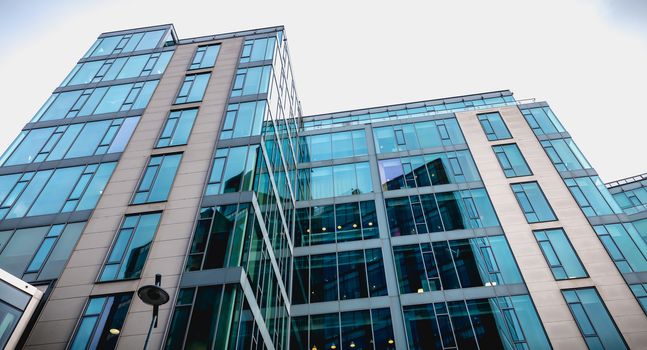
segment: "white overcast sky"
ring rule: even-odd
[[[534,98],[548,102],[603,179],[608,181],[647,172],[645,153],[647,126],[647,0],[469,1],[272,1],[250,1],[82,0],[0,0],[0,62],[2,121],[0,132],[0,150],[5,149],[98,36],[102,32],[173,22],[179,36],[183,38],[284,24],[286,28],[299,96],[306,115],[505,89],[513,90],[517,99]]]

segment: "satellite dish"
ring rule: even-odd
[[[170,299],[169,294],[164,290],[160,287],[156,285],[145,285],[138,289],[137,294],[140,299],[145,303],[149,305],[155,306],[159,306],[167,303]]]

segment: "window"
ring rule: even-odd
[[[390,312],[388,308],[361,310],[338,313],[291,317],[290,349],[363,349],[392,350],[396,349]]]
[[[481,180],[469,150],[460,151],[430,154],[410,157],[403,157],[378,161],[380,175],[383,191],[407,188],[412,188],[453,183],[461,183]]]
[[[139,120],[139,116],[101,121],[67,125],[63,125],[56,127],[33,129],[22,132],[0,159],[0,165],[6,166],[64,159],[122,152],[127,144]]]
[[[188,70],[207,68],[213,67],[214,66],[220,49],[220,45],[210,45],[206,46],[199,46],[197,49],[190,66]]]
[[[556,139],[541,141],[541,144],[558,171],[571,171],[591,168],[591,166],[571,138],[566,138],[564,139]]]
[[[506,348],[515,349],[551,349],[550,343],[547,338],[542,324],[529,296],[524,294],[506,297],[453,301],[403,307],[406,333],[410,345],[409,349],[420,350],[442,348],[459,348],[502,349]]]
[[[246,40],[243,45],[243,48],[240,60],[240,63],[257,62],[255,61],[271,60],[273,57],[274,51],[276,44],[276,37],[271,37],[267,38]]]
[[[635,189],[627,190],[623,189],[622,192],[616,193],[613,194],[613,197],[617,203],[624,212],[629,215],[637,213],[642,211],[647,210],[647,187],[640,187]]]
[[[562,293],[589,349],[627,349],[625,342],[599,296],[595,288],[580,288],[582,289],[563,290]]]
[[[586,272],[565,233],[563,229],[552,229],[548,230],[543,230],[533,231],[535,237],[550,268],[553,275],[556,280],[561,280],[588,277]]]
[[[151,157],[145,170],[131,204],[140,204],[150,202],[166,201],[168,196],[182,156],[182,154],[171,154],[169,155],[160,155]]]
[[[50,97],[33,118],[31,122],[43,121],[94,115],[99,114],[122,112],[133,110],[146,108],[151,97],[158,83],[158,79],[149,81],[80,90],[69,91],[54,94]]]
[[[489,141],[508,139],[512,138],[512,137],[506,125],[501,116],[499,112],[492,112],[494,113],[480,114],[477,115],[480,123]]]
[[[391,236],[397,236],[464,229],[499,226],[498,220],[485,189],[477,189],[421,195],[417,196],[390,198],[385,200]]]
[[[635,296],[646,314],[647,314],[647,283],[643,283],[641,284],[634,284],[630,285],[630,287],[632,291]]]
[[[247,203],[239,204],[201,208],[200,215],[195,230],[186,265],[186,271],[191,271],[226,267],[241,266],[243,257],[248,248],[246,243],[247,225],[252,223],[254,212]]]
[[[299,185],[302,190],[300,192],[300,200],[306,200],[351,195],[356,195],[364,193],[368,193],[372,191],[371,176],[368,162],[361,162],[327,167],[319,167],[299,170]]]
[[[132,297],[131,293],[120,294],[90,297],[78,325],[69,347],[70,350],[93,349],[115,349],[117,341],[129,308]]]
[[[272,66],[266,66],[238,69],[236,75],[233,88],[232,87],[231,97],[234,97],[267,93],[269,89],[270,80],[272,71]]]
[[[202,101],[211,73],[204,73],[202,74],[195,74],[186,76],[175,101],[175,104],[189,103]]]
[[[522,279],[515,260],[504,236],[491,236],[488,237],[442,241],[417,245],[401,246],[394,246],[393,251],[398,278],[400,293],[421,293],[431,291],[509,284],[522,283]]]
[[[266,112],[267,101],[254,101],[249,102],[230,104],[228,106],[224,124],[221,133],[221,139],[227,139],[260,135],[266,119],[270,119],[269,112]]]
[[[74,85],[95,83],[115,80],[149,76],[163,74],[173,54],[173,51],[166,51],[166,52],[150,54],[87,62],[78,64],[61,84],[61,87]]]
[[[161,213],[154,213],[150,214],[144,214],[130,215],[126,216],[117,235],[98,281],[106,281],[126,279],[132,279],[140,277],[155,233],[160,219]]]
[[[525,109],[522,112],[528,123],[536,135],[541,135],[559,133],[566,131],[552,111],[549,107],[541,107],[537,108]]]
[[[302,147],[300,150],[299,162],[311,162],[334,159],[341,159],[341,158],[362,156],[368,154],[367,147],[365,130],[355,130],[351,131],[325,134],[306,136],[301,137]]]
[[[116,165],[116,162],[80,166],[28,172],[19,174],[0,175],[0,218],[8,219],[23,217],[93,209],[101,194]]]
[[[622,211],[607,189],[604,184],[598,176],[593,176],[589,177],[570,178],[564,180],[576,201],[587,217],[594,216],[616,214],[622,213]]]
[[[504,173],[507,178],[532,175],[532,173],[525,160],[521,152],[516,144],[509,144],[505,145],[498,145],[492,147]]]
[[[207,286],[184,288],[179,290],[164,349],[229,349],[236,345],[233,341],[237,339],[242,343],[250,335],[245,335],[246,326],[251,329],[252,325],[246,325],[246,321],[253,323],[253,316],[248,306],[242,306],[243,293],[241,289],[234,284]]]
[[[49,226],[32,227],[13,230],[0,231],[0,268],[28,282],[49,280],[58,278],[68,260],[86,222],[78,222],[76,223],[60,224]]]
[[[206,191],[206,195],[210,195],[242,191],[251,191],[253,185],[257,159],[260,154],[260,149],[259,145],[254,145],[250,146],[246,146],[227,148],[221,148],[216,150],[215,157]]]
[[[25,293],[17,287],[6,282],[4,280],[0,280],[0,346],[4,349],[8,349],[7,344],[10,338],[14,335],[14,331],[25,310],[28,306],[31,300],[31,295]],[[12,350],[15,347],[11,346]]]
[[[188,143],[188,139],[191,133],[192,129],[198,110],[197,108],[193,109],[189,109],[177,111],[171,111],[168,117],[162,132],[159,138],[156,146],[157,148],[184,145]]]
[[[372,249],[296,257],[293,287],[293,303],[310,303],[381,296],[387,294],[382,255],[381,249]]]
[[[639,232],[633,224],[628,223],[626,224],[611,224],[594,226],[594,229],[605,247],[608,253],[618,268],[622,273],[637,272],[642,272],[647,271],[647,242],[645,232]]]
[[[379,233],[374,201],[364,201],[360,202],[342,203],[334,205],[315,206],[308,208],[301,208],[296,210],[295,246],[305,246],[365,239],[377,238]]]
[[[512,184],[511,187],[524,214],[528,223],[532,223],[557,220],[557,219],[548,202],[537,182],[528,182],[526,183],[522,183]]]
[[[144,32],[122,35],[110,36],[98,39],[84,56],[84,58],[117,54],[156,48],[160,42],[166,29]]]
[[[450,119],[445,119],[392,126],[381,127],[373,129],[376,148],[377,153],[385,153],[420,149],[464,144],[465,141],[457,121],[454,117]]]

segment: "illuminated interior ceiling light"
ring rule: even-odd
[[[115,328],[111,328],[109,331],[110,334],[114,335],[118,335],[120,334],[120,330]]]
[[[343,228],[341,227],[343,226],[339,225],[338,224],[337,229],[341,230]]]
[[[368,222],[368,226],[372,226],[374,224],[372,222]]]
[[[394,344],[394,340],[392,339],[390,339],[386,342],[388,342],[388,344]]]
[[[307,231],[305,232],[310,233],[310,229],[309,228],[305,230]]]
[[[338,347],[334,344],[333,344],[329,347],[334,350]]]
[[[353,228],[357,228],[358,226],[355,222],[352,226]]]
[[[322,231],[326,231],[326,227],[322,227],[321,231],[322,229]]]
[[[349,346],[352,348],[355,348],[356,346],[354,342],[352,340]]]
[[[423,288],[418,288],[417,293],[423,293],[424,292]]]

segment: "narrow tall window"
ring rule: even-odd
[[[625,342],[599,296],[595,288],[580,288],[582,289],[563,290],[562,293],[589,349],[627,349]]]
[[[101,281],[140,278],[152,241],[158,225],[161,214],[159,213],[128,215],[123,222],[104,267],[99,280]]]
[[[196,69],[209,68],[214,66],[217,57],[219,52],[220,45],[211,45],[207,46],[201,46],[197,49],[191,64],[189,68],[191,70]]]
[[[503,170],[506,177],[510,178],[515,177],[533,175],[521,152],[516,144],[508,144],[506,145],[498,145],[492,147]]]
[[[178,111],[172,111],[169,115],[158,141],[156,147],[165,147],[183,145],[187,144],[197,113],[198,109],[190,109]]]
[[[541,230],[533,232],[555,279],[560,280],[587,277],[587,274],[565,233],[562,229],[551,229],[549,230]]]
[[[520,206],[523,211],[528,223],[540,222],[557,220],[557,219],[548,202],[537,182],[529,182],[525,183],[519,183],[511,185],[514,193]]]
[[[484,131],[486,134],[488,140],[492,141],[512,138],[512,137],[506,125],[501,116],[497,111],[492,113],[482,114],[478,114],[478,118]]]
[[[167,200],[168,196],[182,156],[182,154],[172,154],[168,155],[160,155],[151,157],[132,201],[132,204],[139,204],[143,203],[163,201]]]
[[[132,297],[131,293],[120,294],[91,297],[86,306],[78,326],[69,346],[69,350],[100,349],[115,349],[119,335],[122,329],[130,304]]]
[[[201,74],[188,75],[186,76],[174,104],[178,104],[202,101],[211,73],[205,73]]]

